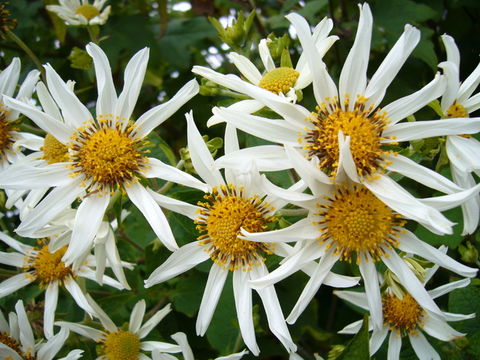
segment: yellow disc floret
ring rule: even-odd
[[[68,161],[68,151],[67,146],[58,141],[52,134],[48,134],[45,136],[43,148],[39,149],[43,151],[43,159],[47,161],[50,164]]]
[[[5,157],[7,152],[9,152],[12,146],[14,141],[13,137],[13,133],[16,129],[13,128],[11,123],[6,118],[8,114],[7,110],[4,109],[2,104],[0,104],[0,154],[2,159],[6,158]]]
[[[71,162],[71,167],[76,175],[84,174],[86,181],[91,180],[90,188],[97,190],[113,192],[116,188],[121,188],[128,185],[128,183],[138,181],[137,175],[147,167],[148,158],[142,156],[149,151],[140,149],[147,144],[147,141],[134,139],[132,132],[135,127],[130,126],[123,130],[120,124],[113,125],[108,121],[100,121],[96,123],[91,122],[85,127],[79,130],[73,138],[73,142],[70,144],[71,154],[70,158]]]
[[[33,270],[33,276],[40,282],[40,286],[45,287],[50,283],[54,281],[58,281],[62,282],[67,276],[71,276],[73,273],[72,268],[68,266],[61,260],[67,249],[67,246],[65,246],[55,252],[51,252],[46,244],[40,248],[36,248],[37,251],[35,255],[29,258],[28,263],[25,267],[27,271]]]
[[[322,233],[318,241],[327,242],[335,248],[336,253],[341,254],[341,259],[350,261],[356,253],[356,262],[360,261],[359,255],[362,253],[370,255],[375,262],[384,254],[386,248],[397,245],[399,232],[397,228],[403,226],[405,222],[400,219],[400,215],[396,213],[376,197],[367,189],[367,188],[363,187],[338,187],[333,197],[327,198],[327,202],[319,206],[320,210],[316,214],[321,219],[313,224],[320,225]]]
[[[210,244],[209,253],[212,260],[219,265],[228,266],[229,270],[243,269],[248,270],[254,265],[264,260],[262,253],[271,253],[268,246],[263,243],[244,240],[238,237],[242,228],[249,232],[262,232],[266,230],[268,224],[274,221],[274,217],[266,215],[271,211],[270,206],[257,196],[245,198],[242,189],[237,189],[233,184],[213,189],[212,193],[204,196],[207,201],[197,203],[201,207],[199,217],[195,222],[199,231],[203,233],[199,238],[201,245]]]
[[[107,337],[104,341],[103,347],[103,351],[106,358],[110,360],[138,360],[140,352],[140,341],[139,336],[129,331],[119,331],[117,332],[109,333]]]
[[[82,15],[88,20],[90,20],[94,18],[99,15],[100,15],[100,11],[94,6],[90,4],[87,3],[80,6],[75,10],[76,14]]]
[[[469,114],[467,110],[463,105],[457,103],[453,103],[447,110],[445,114],[447,118],[468,118]]]
[[[402,299],[399,298],[392,294],[385,294],[382,298],[382,307],[385,326],[386,324],[390,329],[397,331],[403,336],[416,332],[418,327],[421,326],[424,313],[424,311],[411,295],[405,294]]]
[[[359,176],[370,176],[384,167],[383,156],[393,152],[383,149],[382,142],[392,137],[383,137],[382,133],[387,128],[388,120],[384,113],[379,109],[372,113],[373,108],[365,106],[366,99],[360,98],[356,101],[353,111],[343,110],[336,101],[330,104],[323,104],[317,108],[317,112],[312,113],[312,117],[305,119],[313,124],[313,128],[308,131],[299,141],[304,143],[304,149],[308,150],[310,157],[317,157],[320,161],[319,166],[328,176],[336,176],[339,160],[339,130],[344,136],[350,136],[350,150]],[[344,108],[348,109],[348,99]]]
[[[4,332],[0,332],[0,343],[1,343],[9,347],[16,352],[21,356],[23,356],[23,353],[21,349],[21,344],[16,340],[8,334]]]
[[[295,84],[299,76],[299,72],[291,68],[287,67],[280,67],[266,73],[260,81],[258,86],[262,88],[270,91],[274,93],[281,93],[286,94]]]

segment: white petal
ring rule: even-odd
[[[380,330],[376,331],[373,331],[373,332],[370,339],[370,354],[371,356],[378,351],[378,350],[383,343],[389,331],[388,327],[384,326]]]
[[[264,104],[257,100],[253,99],[249,99],[245,100],[241,100],[227,107],[231,109],[242,113],[251,114],[256,112],[260,110],[264,107]],[[207,126],[209,127],[223,122],[223,119],[214,115],[209,118],[207,122]]]
[[[369,310],[369,307],[366,293],[362,292],[354,291],[341,291],[335,290],[334,293],[336,295],[340,298],[349,302],[365,310]],[[378,279],[377,282],[378,284]]]
[[[151,109],[142,115],[136,122],[136,137],[142,138],[150,133],[154,129],[170,117],[182,106],[198,93],[199,89],[198,83],[193,79],[187,83],[168,101]]]
[[[252,352],[257,357],[260,351],[255,338],[255,334],[252,311],[252,294],[251,289],[248,285],[248,271],[236,270],[233,273],[233,285],[235,304],[238,321],[243,340],[245,344]]]
[[[285,151],[283,146],[273,145],[260,145],[239,150],[235,152],[231,152],[216,159],[215,164],[221,168],[229,168],[244,167],[238,164],[245,164],[254,160],[258,170],[261,171],[279,171],[291,168],[291,164],[287,161]]]
[[[86,298],[85,295],[80,287],[73,278],[66,278],[68,279],[64,280],[64,285],[67,290],[71,295],[79,307],[80,307],[87,312],[87,313],[92,316],[96,314],[94,310],[89,303]]]
[[[23,266],[25,262],[25,256],[22,254],[10,252],[0,252],[0,264],[2,264],[17,267],[19,268]]]
[[[456,289],[465,287],[469,285],[470,283],[470,279],[466,278],[468,279],[463,279],[445,284],[434,289],[428,291],[429,295],[434,299],[450,292]]]
[[[460,86],[459,71],[459,67],[455,64],[450,61],[439,63],[438,67],[442,68],[443,70],[446,81],[446,88],[444,93],[441,99],[441,105],[442,113],[445,114],[449,108],[456,100],[458,92]]]
[[[13,95],[19,79],[20,74],[21,62],[18,57],[14,57],[11,62],[0,74],[0,94],[3,94],[9,96]]]
[[[267,44],[267,40],[266,39],[262,39],[259,43],[258,48],[261,59],[264,66],[267,72],[271,71],[275,69],[275,65],[274,63]]]
[[[9,278],[0,283],[0,299],[22,288],[35,281],[35,277],[29,273],[20,273]]]
[[[222,266],[213,263],[209,273],[208,279],[206,284],[197,318],[196,327],[196,332],[198,336],[203,336],[205,333],[211,321],[214,312],[219,300],[226,278],[228,274],[228,270]]]
[[[15,306],[15,310],[17,314],[18,318],[18,324],[20,331],[20,341],[22,345],[22,351],[27,352],[34,353],[35,346],[35,342],[32,328],[29,320],[25,311],[24,306],[22,300],[18,300]]]
[[[153,158],[148,158],[150,168],[144,172],[144,176],[147,178],[154,178],[154,177],[173,182],[190,187],[204,191],[208,191],[208,186],[203,183],[194,177],[180,170],[173,166],[168,165],[157,159]],[[128,187],[127,190],[128,193]]]
[[[57,360],[76,360],[80,359],[83,355],[84,350],[75,349],[77,350],[73,350],[68,353],[67,356],[63,357]]]
[[[9,167],[4,171],[0,173],[0,187],[7,189],[18,189],[22,190],[27,189],[38,189],[59,186],[68,186],[72,181],[70,174],[71,170],[69,170],[63,162],[58,164],[52,164],[45,167],[34,167],[27,164],[15,164]]]
[[[200,245],[200,241],[196,241],[185,245],[171,254],[169,258],[161,265],[155,269],[145,282],[145,287],[149,287],[174,277],[192,268],[198,264],[210,258],[208,252],[203,249]]]
[[[388,349],[387,360],[399,360],[400,358],[400,352],[402,344],[402,339],[400,335],[396,332],[395,331],[391,331],[388,343]]]
[[[392,162],[387,166],[388,170],[397,172],[405,176],[431,188],[449,194],[464,190],[445,177],[430,169],[419,164],[408,158],[401,155],[386,155],[385,160]]]
[[[414,234],[404,228],[400,236],[398,248],[403,251],[416,254],[451,271],[465,277],[475,277],[478,269],[468,267],[456,261],[447,255],[421,240],[417,238]]]
[[[388,87],[395,78],[409,56],[420,40],[420,31],[408,24],[406,24],[403,33],[389,52],[370,80],[364,94],[368,99],[368,103],[377,106],[381,103]]]
[[[16,98],[21,101],[26,101],[33,96],[32,95],[32,94],[40,75],[40,73],[38,70],[34,69],[29,72],[25,78],[17,94]]]
[[[2,241],[9,246],[19,252],[23,254],[28,254],[34,249],[30,246],[24,244],[14,239],[2,231],[0,231],[0,240]]]
[[[337,333],[342,334],[357,334],[363,324],[363,319],[354,322],[346,326]]]
[[[253,63],[249,59],[242,55],[232,52],[228,54],[228,59],[234,64],[244,77],[245,77],[252,83],[256,85],[261,81],[262,75]]]
[[[148,335],[153,328],[157,326],[160,321],[168,314],[172,311],[171,306],[172,305],[168,304],[160,310],[155,313],[152,317],[141,326],[137,333],[140,339],[141,339]]]
[[[59,332],[54,336],[48,340],[48,342],[42,345],[38,351],[36,355],[39,360],[52,360],[55,356],[60,350],[63,346],[69,335],[69,330],[65,328],[61,328]]]
[[[159,205],[156,203],[152,197],[140,183],[134,183],[126,189],[129,198],[142,213],[145,217],[157,236],[167,248],[171,251],[178,249],[178,248],[169,224]]]
[[[372,324],[375,330],[382,329],[383,323],[382,301],[381,297],[379,281],[377,271],[375,265],[373,261],[368,255],[362,254],[360,261],[359,268],[364,282],[367,302],[369,307]]]
[[[145,75],[149,54],[149,48],[143,48],[132,57],[125,68],[124,81],[123,89],[118,98],[114,111],[114,116],[120,116],[120,121],[126,125],[130,119],[132,113],[138,98]]]
[[[242,239],[251,241],[271,243],[280,242],[287,242],[298,241],[308,239],[316,239],[319,235],[319,231],[316,226],[312,224],[312,220],[309,218],[305,218],[285,228],[278,230],[266,231],[264,232],[250,233],[242,228]]]
[[[460,87],[458,94],[458,102],[462,104],[462,103],[466,102],[469,97],[470,97],[477,87],[480,82],[480,63],[479,63],[472,73],[464,80]]]
[[[449,159],[459,171],[466,172],[471,172],[476,169],[480,169],[480,162],[477,155],[479,154],[480,150],[480,142],[474,138],[466,138],[462,136],[447,136],[446,148],[447,154]]]
[[[4,359],[21,360],[23,360],[21,356],[15,351],[6,345],[2,343],[0,343],[0,357]]]
[[[54,323],[56,324],[55,325],[69,329],[69,330],[98,342],[104,338],[106,334],[103,332],[85,325],[74,323],[59,321]]]
[[[242,358],[244,354],[245,355],[248,354],[248,351],[244,350],[243,351],[238,353],[232,354],[229,355],[216,358],[215,360],[238,360]],[[186,358],[185,360],[187,360]]]
[[[108,316],[100,307],[91,297],[87,292],[86,297],[87,298],[88,302],[93,309],[95,313],[95,316],[99,319],[101,323],[104,328],[105,329],[110,332],[117,332],[118,330],[117,326],[114,323]],[[76,331],[73,328],[72,331]]]
[[[450,341],[454,339],[466,335],[457,331],[447,324],[447,322],[442,320],[436,319],[427,315],[423,319],[423,325],[422,327],[425,332],[431,336],[443,341]]]
[[[142,323],[146,308],[146,304],[145,300],[142,299],[136,303],[130,315],[129,327],[129,331],[135,333],[139,330]]]
[[[415,352],[419,359],[438,360],[442,359],[435,350],[429,343],[425,337],[420,331],[415,334],[409,334],[409,338],[412,346]]]
[[[307,283],[301,294],[294,307],[287,318],[287,322],[291,324],[295,323],[298,318],[302,313],[308,305],[319,289],[324,279],[339,258],[341,254],[334,255],[331,248],[320,260],[314,273]]]
[[[174,333],[176,334],[171,335],[171,338],[175,340],[180,346],[182,349],[182,354],[184,358],[184,360],[194,360],[194,356],[191,348],[188,343],[187,338],[185,334],[181,332]]]
[[[324,280],[324,284],[332,287],[339,288],[347,288],[352,287],[358,285],[359,282],[361,278],[360,277],[356,277],[341,275],[331,272],[326,276]],[[304,271],[304,268],[302,268],[302,271]]]
[[[98,98],[96,104],[96,111],[97,115],[106,115],[113,114],[115,105],[117,100],[117,97],[112,77],[112,73],[108,59],[106,55],[100,47],[92,42],[86,45],[86,50],[93,59],[97,84]]]
[[[113,234],[110,230],[108,235],[107,240],[105,244],[105,250],[109,265],[118,280],[123,286],[125,288],[129,290],[130,288],[124,274],[122,263],[120,258]]]
[[[453,38],[454,37],[452,37],[446,34],[442,34],[441,38],[444,44],[447,55],[447,61],[451,62],[459,68],[460,68],[460,53],[458,48]]]
[[[73,92],[50,65],[48,64],[44,66],[46,71],[47,84],[50,92],[61,110],[66,123],[76,128],[80,128],[87,121],[92,119],[92,116],[89,110],[84,106]]]
[[[102,196],[93,195],[84,198],[78,208],[75,218],[74,227],[72,231],[70,244],[62,259],[66,265],[72,264],[73,262],[91,249],[95,235],[100,227],[104,215],[110,199],[110,194],[108,192]]]
[[[338,134],[339,154],[338,167],[338,171],[336,177],[336,182],[339,182],[339,180],[342,176],[341,172],[344,171],[348,178],[357,183],[361,182],[360,181],[355,163],[350,148],[351,136],[344,136],[342,130],[339,130]]]
[[[172,353],[176,353],[181,352],[181,350],[180,346],[163,342],[155,341],[142,341],[140,345],[140,349],[145,351],[149,351],[158,350],[162,352]]]
[[[343,107],[344,100],[349,96],[350,102],[349,110],[353,109],[354,104],[357,95],[363,95],[365,91],[367,76],[367,70],[370,51],[370,45],[371,39],[373,18],[368,4],[364,2],[363,6],[359,4],[360,14],[357,31],[354,43],[346,59],[340,75],[339,84],[339,100]]]
[[[443,78],[438,73],[433,80],[415,93],[401,98],[389,104],[383,108],[389,118],[390,124],[386,131],[388,131],[394,124],[419,110],[433,100],[441,96],[445,88],[445,83]]]
[[[196,171],[205,182],[213,187],[216,186],[224,185],[225,183],[221,174],[215,165],[213,158],[206,144],[196,126],[193,117],[193,112],[185,114],[187,122],[187,135],[189,151],[192,163]]]
[[[274,286],[272,285],[257,290],[263,304],[267,317],[269,327],[272,332],[280,341],[288,352],[294,352],[298,349],[293,342],[290,335],[284,319],[283,314]],[[267,269],[263,263],[262,263],[252,269],[251,279],[253,280],[257,278],[265,277],[268,273]]]
[[[198,211],[199,207],[170,197],[159,194],[148,188],[147,190],[151,197],[162,207],[167,209],[178,213],[188,217],[194,221],[198,217]]]
[[[43,325],[45,336],[48,340],[54,335],[53,330],[54,321],[56,308],[57,308],[58,296],[58,281],[53,281],[49,283],[45,292],[44,318],[44,327]]]

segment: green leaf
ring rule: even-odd
[[[368,314],[365,314],[362,326],[358,333],[355,336],[349,343],[345,349],[337,359],[338,360],[348,360],[353,359],[357,360],[370,359],[369,352],[369,343],[368,320]]]
[[[181,279],[176,285],[174,290],[175,294],[171,298],[174,306],[177,311],[181,312],[190,317],[193,317],[198,311],[201,302],[202,296],[206,282],[205,274],[190,271],[189,276]]]

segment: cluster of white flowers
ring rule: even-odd
[[[144,280],[146,289],[175,277],[208,260],[211,265],[196,323],[196,335],[205,335],[231,271],[238,324],[243,341],[251,353],[258,356],[252,305],[253,290],[259,294],[271,331],[295,359],[297,348],[286,325],[295,323],[323,284],[339,289],[363,284],[364,292],[336,291],[337,296],[370,312],[370,354],[376,353],[389,333],[388,359],[398,359],[403,337],[407,337],[419,359],[440,359],[421,331],[446,342],[463,335],[446,324],[474,316],[446,313],[436,304],[435,298],[468,284],[478,271],[446,256],[446,248],[434,248],[405,228],[407,221],[416,222],[437,235],[452,234],[453,223],[440,212],[461,206],[464,217],[464,235],[476,231],[480,214],[480,189],[472,173],[480,176],[480,142],[470,135],[480,132],[480,118],[468,116],[480,107],[480,94],[472,95],[480,81],[480,66],[462,83],[459,78],[460,54],[451,36],[442,36],[448,58],[438,66],[443,70],[417,91],[387,104],[382,102],[388,88],[420,40],[420,31],[409,24],[371,78],[367,77],[373,19],[368,4],[362,4],[356,38],[341,71],[337,86],[322,59],[338,37],[329,35],[334,23],[326,18],[313,28],[298,13],[286,16],[297,32],[303,51],[296,67],[276,67],[265,39],[257,46],[266,71],[262,72],[245,56],[232,52],[228,57],[247,81],[235,75],[219,73],[196,65],[192,72],[249,98],[228,107],[214,107],[208,125],[226,123],[223,156],[215,160],[196,126],[192,110],[186,114],[188,149],[196,177],[147,154],[147,136],[199,92],[197,80],[188,81],[169,101],[154,107],[132,122],[132,115],[146,73],[149,51],[146,47],[135,54],[125,68],[123,90],[117,95],[107,55],[93,42],[85,47],[94,64],[98,94],[94,116],[75,94],[72,81],[65,82],[49,64],[45,65],[46,82],[39,81],[39,71],[30,72],[13,99],[21,67],[17,58],[0,74],[0,186],[7,195],[7,206],[18,209],[21,222],[14,232],[24,238],[39,239],[34,247],[0,231],[0,240],[11,249],[0,253],[0,263],[20,270],[0,285],[0,299],[36,281],[45,292],[43,330],[47,343],[35,343],[23,305],[19,302],[9,324],[0,316],[0,355],[14,359],[53,359],[71,331],[99,343],[99,360],[154,359],[176,359],[175,353],[182,353],[185,360],[195,359],[183,332],[171,335],[176,344],[142,340],[171,310],[170,304],[157,311],[142,325],[147,303],[141,299],[132,310],[128,328],[118,328],[79,283],[82,278],[120,289],[130,289],[124,271],[135,266],[122,260],[115,238],[117,223],[103,220],[120,193],[126,195],[144,216],[163,245],[173,253]],[[445,137],[452,180],[395,151],[397,144],[433,137]],[[71,25],[103,24],[111,8],[103,8],[106,1],[63,1],[57,6],[48,6]],[[274,285],[299,270],[310,278],[289,315],[285,319]],[[56,311],[60,287],[64,287],[81,309],[101,323],[103,330],[57,319]],[[147,180],[156,178],[205,192],[203,200],[193,205],[154,191]],[[200,236],[179,248],[162,208],[184,215],[195,223]],[[395,173],[445,195],[418,199],[395,180]],[[464,278],[427,291],[424,285],[440,266]],[[437,99],[441,99],[441,118],[414,122],[403,120]],[[12,124],[22,113],[47,135],[43,137],[17,131]],[[269,181],[269,171],[289,171],[299,180],[286,189]],[[237,129],[275,144],[240,148]],[[361,278],[331,272],[338,261],[357,263]],[[313,109],[299,105],[298,90],[307,91],[311,84],[317,106]],[[303,215],[303,219],[279,230],[278,217],[283,211]],[[271,272],[264,260],[273,253],[283,260]],[[362,325],[362,319],[342,329],[341,333],[356,333]],[[279,115],[274,120],[257,114],[265,107]],[[74,350],[65,359],[79,359],[82,351]],[[240,359],[246,351],[217,359]],[[34,88],[40,107],[31,101]],[[116,279],[104,274],[109,267]],[[386,270],[379,273],[380,261]]]

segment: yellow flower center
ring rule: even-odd
[[[36,248],[38,252],[35,256],[31,258],[25,267],[27,271],[33,270],[33,274],[36,279],[40,281],[40,286],[45,287],[50,283],[57,280],[61,282],[66,277],[73,274],[72,268],[69,266],[65,266],[64,262],[61,260],[67,249],[67,245],[53,253],[48,249],[48,245],[44,244],[40,249]]]
[[[407,294],[401,299],[392,294],[385,294],[382,299],[382,307],[384,319],[384,323],[392,330],[396,330],[404,336],[415,332],[418,326],[421,326],[424,311],[411,295]]]
[[[299,72],[291,68],[287,67],[280,67],[266,73],[260,81],[259,86],[260,87],[267,90],[277,94],[282,93],[286,94],[295,84],[299,76]]]
[[[100,11],[94,6],[90,4],[87,3],[82,5],[75,10],[76,14],[82,15],[88,20],[90,20],[99,15],[100,15]]]
[[[14,351],[18,353],[24,360],[35,360],[36,358],[35,356],[30,354],[31,353],[24,354],[21,348],[21,344],[15,339],[8,334],[4,332],[0,332],[0,343],[2,343],[10,348]],[[9,360],[9,359],[13,360],[13,358],[9,357],[7,357],[3,360]]]
[[[4,109],[2,104],[0,104],[0,154],[2,159],[5,158],[6,154],[11,148],[14,141],[12,132],[18,129],[12,128],[12,123],[6,119],[8,112]]]
[[[304,149],[309,150],[309,157],[317,156],[320,161],[319,167],[330,176],[335,176],[337,171],[339,159],[339,143],[338,136],[340,129],[345,136],[350,136],[350,150],[359,176],[370,176],[385,166],[383,156],[392,152],[383,148],[382,141],[393,137],[383,137],[382,133],[386,129],[388,122],[386,115],[379,109],[372,113],[373,107],[366,108],[365,103],[367,99],[360,98],[356,101],[353,111],[342,110],[337,101],[317,107],[317,112],[312,113],[312,117],[305,119],[315,125],[299,141],[304,143]],[[348,109],[348,99],[344,107]]]
[[[49,165],[50,164],[68,161],[68,151],[67,146],[63,144],[50,134],[47,134],[44,140],[44,145],[40,148],[43,152],[43,159],[47,161]]]
[[[96,190],[113,192],[117,188],[128,186],[129,183],[138,181],[137,175],[147,167],[148,159],[142,155],[150,151],[140,149],[145,146],[149,143],[144,140],[138,140],[133,138],[132,133],[134,126],[130,126],[125,129],[121,129],[120,125],[112,126],[111,122],[106,120],[102,120],[97,123],[92,122],[85,127],[79,130],[73,138],[73,142],[69,146],[72,151],[70,159],[72,163],[71,167],[75,175],[83,174],[86,181],[91,180],[90,188],[94,188]]]
[[[445,114],[447,118],[468,118],[469,114],[467,110],[463,105],[457,103],[453,103],[447,110]]]
[[[209,244],[209,253],[212,260],[222,266],[227,265],[231,271],[241,268],[245,270],[250,270],[251,266],[265,260],[261,253],[270,254],[269,246],[263,243],[244,240],[238,237],[242,228],[249,232],[262,232],[266,230],[268,224],[276,220],[266,214],[272,210],[269,204],[264,202],[257,196],[244,198],[242,188],[237,189],[233,184],[213,189],[212,193],[204,196],[205,202],[197,203],[201,208],[199,218],[195,221],[197,228],[203,234],[197,239],[201,240],[201,245]]]
[[[116,332],[110,333],[104,341],[103,350],[106,357],[110,360],[138,360],[140,351],[140,341],[139,337],[135,334],[129,331],[120,331]]]
[[[360,253],[369,253],[375,262],[385,253],[385,248],[396,247],[398,242],[397,238],[401,230],[396,228],[405,225],[405,221],[401,220],[399,214],[397,214],[371,193],[367,188],[355,186],[351,188],[339,187],[333,197],[326,198],[327,202],[319,206],[320,210],[315,214],[321,218],[315,225],[320,225],[322,232],[318,240],[322,242],[329,242],[335,249],[337,254],[341,254],[341,259],[350,262],[356,253],[356,263],[360,262]]]

